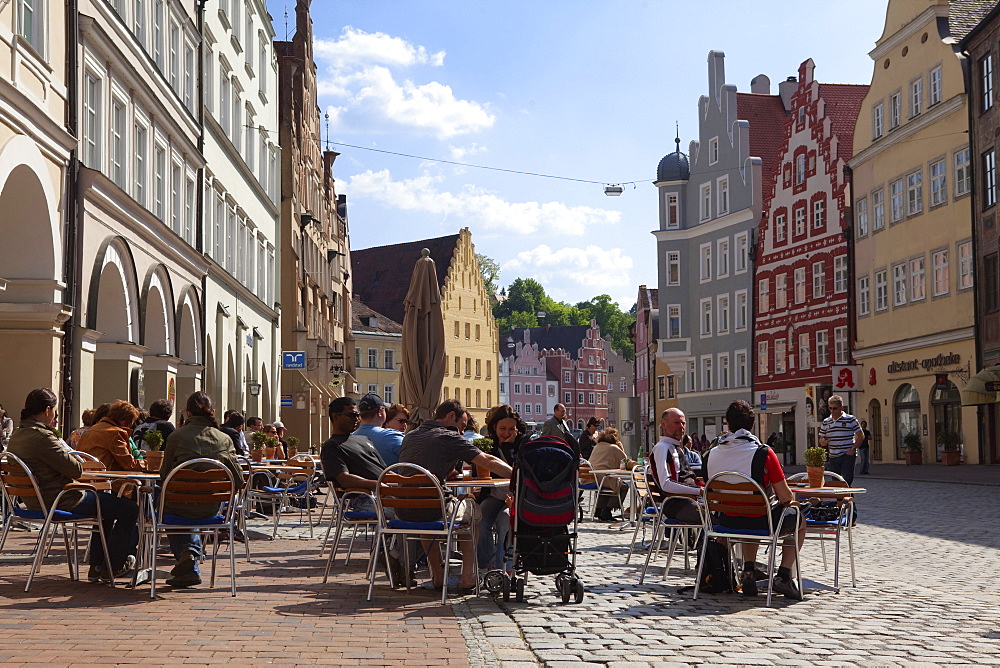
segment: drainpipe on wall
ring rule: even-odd
[[[205,125],[204,74],[205,68],[203,43],[204,39],[204,17],[206,0],[198,0],[197,11],[197,25],[199,34],[198,57],[198,112],[197,116],[198,128],[198,149],[204,162]],[[202,339],[201,343],[202,353],[202,390],[209,390],[206,385],[206,377],[208,372],[207,361],[207,315],[209,308],[207,301],[207,273],[202,276],[201,283],[201,325]],[[204,255],[207,251],[204,241],[204,211],[206,204],[204,194],[205,170],[204,166],[199,169],[198,188],[196,208],[196,226],[197,232],[196,249]],[[221,401],[221,396],[216,398]]]
[[[79,212],[77,197],[79,174],[78,147],[71,149],[65,177],[65,208],[63,243],[64,260],[63,275],[66,287],[63,292],[63,303],[70,308],[71,314],[63,326],[62,350],[60,367],[62,371],[62,432],[67,433],[73,415],[76,398],[73,366],[76,331],[80,324],[81,282],[77,274],[81,265],[79,256],[82,250],[77,240],[77,233],[82,221],[78,220]],[[78,45],[79,13],[77,0],[69,0],[66,4],[66,74],[67,93],[66,114],[66,129],[74,138],[78,137],[77,101],[78,97]]]

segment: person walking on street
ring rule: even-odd
[[[565,440],[575,452],[580,453],[580,447],[578,442],[571,432],[571,428],[567,420],[568,416],[565,406],[561,403],[557,403],[553,409],[553,417],[547,420],[544,424],[541,433],[542,436],[554,436]]]
[[[869,474],[869,454],[871,435],[871,431],[869,430],[867,421],[863,420],[860,423],[863,434],[863,439],[858,448],[858,452],[860,456],[860,474],[865,475]]]
[[[839,395],[833,395],[826,401],[831,414],[822,421],[819,431],[819,444],[828,449],[829,459],[826,465],[826,470],[841,475],[849,485],[853,483],[854,472],[857,456],[857,448],[863,439],[864,433],[857,419],[853,415],[843,412],[843,398]]]

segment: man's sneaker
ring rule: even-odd
[[[796,600],[802,600],[803,597],[794,580],[790,578],[784,578],[776,575],[773,580],[773,592],[782,594],[786,597]]]
[[[133,555],[128,555],[122,567],[117,570],[114,575],[115,578],[120,578],[128,576],[134,570],[136,563],[136,557]]]
[[[756,576],[754,571],[744,571],[742,575],[741,586],[743,596],[753,597],[757,595],[758,591],[756,581]]]
[[[170,586],[179,588],[199,585],[202,582],[195,560],[183,560],[176,565],[171,571],[172,577],[166,580],[166,584]]]

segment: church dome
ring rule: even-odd
[[[659,163],[657,169],[657,181],[665,181],[688,180],[690,173],[688,157],[683,153],[678,150],[663,157]]]

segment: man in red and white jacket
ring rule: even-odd
[[[666,500],[664,510],[665,517],[692,524],[700,524],[702,520],[695,498],[700,495],[700,488],[691,484],[685,484],[685,480],[694,481],[694,476],[690,471],[685,458],[680,453],[677,447],[684,436],[686,428],[686,419],[684,413],[675,407],[662,412],[660,423],[661,438],[652,450],[653,472],[657,485],[664,494],[673,497]]]

